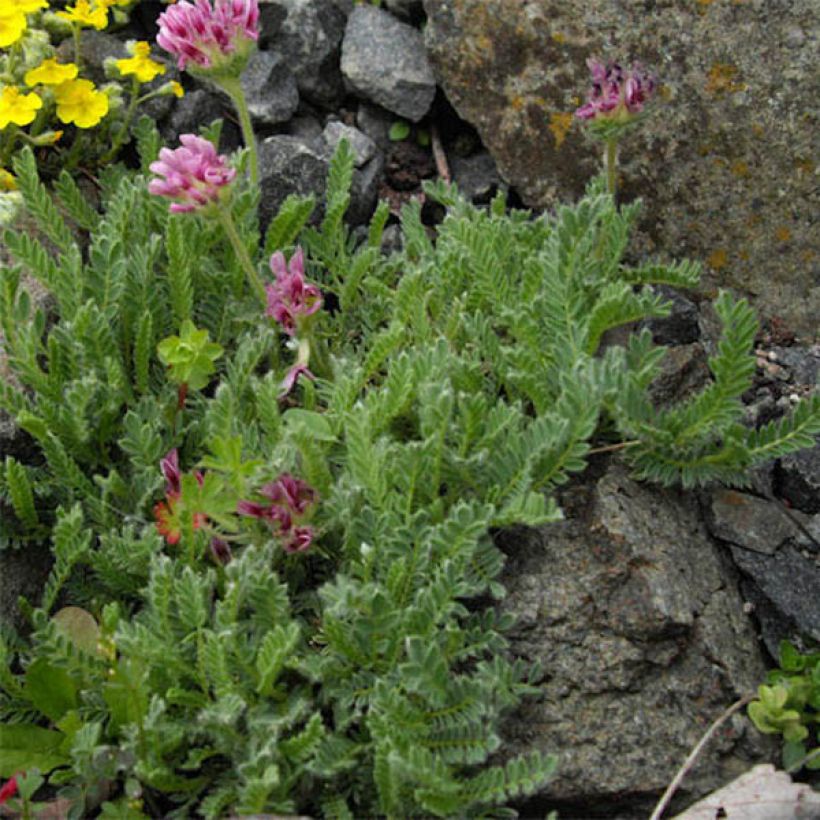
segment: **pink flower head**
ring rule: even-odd
[[[259,13],[257,0],[212,0],[197,0],[193,3],[180,0],[161,14],[158,19],[159,31],[156,41],[160,47],[177,57],[179,70],[184,70],[190,61],[198,69],[227,72],[238,76],[259,35],[258,28]]]
[[[304,279],[304,256],[301,248],[297,248],[287,265],[283,252],[278,251],[271,256],[270,267],[276,278],[274,282],[266,285],[267,303],[266,315],[275,319],[283,328],[286,333],[292,336],[296,334],[298,320],[317,312],[323,303],[321,293],[315,285],[306,283]]]
[[[292,554],[306,551],[312,542],[313,534],[313,529],[307,525],[302,527],[296,527],[291,530],[289,537],[283,545],[285,551]]]
[[[5,803],[17,794],[18,788],[17,780],[15,775],[8,780],[0,789],[0,805]]]
[[[306,512],[309,506],[316,502],[317,496],[316,491],[305,482],[287,473],[283,473],[277,480],[262,487],[259,492],[273,503],[285,506],[296,516],[301,516]]]
[[[642,111],[645,103],[649,100],[656,90],[656,80],[642,68],[639,63],[634,63],[630,69],[625,70],[620,64],[613,62],[607,64],[591,59],[587,61],[593,85],[587,95],[587,102],[575,111],[575,115],[581,119],[592,120],[599,118],[614,118],[625,120]]]
[[[289,369],[281,384],[282,390],[277,398],[283,398],[289,394],[295,386],[300,376],[304,376],[310,380],[315,381],[315,376],[305,364],[297,363]]]
[[[160,468],[166,480],[166,493],[170,494],[173,493],[179,494],[181,490],[181,475],[179,470],[178,451],[174,447],[160,462]]]
[[[235,178],[237,171],[227,165],[226,157],[219,155],[211,142],[194,134],[184,134],[179,137],[182,146],[174,150],[166,148],[161,149],[158,160],[150,164],[150,170],[158,176],[151,180],[148,187],[150,193],[172,199],[170,211],[176,213],[189,212],[205,208],[219,201],[223,191]]]
[[[312,541],[313,531],[311,527],[302,523],[302,519],[310,514],[319,497],[316,491],[305,482],[287,473],[283,473],[274,481],[262,487],[259,494],[270,500],[268,504],[250,501],[240,501],[237,506],[237,512],[242,515],[267,521],[275,530],[277,535],[282,538],[283,547],[288,553],[302,552],[308,549]]]
[[[218,565],[227,565],[232,559],[232,552],[228,543],[217,537],[213,537],[210,542],[210,552],[213,559]]]

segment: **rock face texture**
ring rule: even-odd
[[[500,545],[510,555],[504,578],[509,593],[502,608],[516,616],[512,647],[514,655],[543,665],[542,698],[525,702],[508,727],[511,750],[520,751],[534,746],[560,754],[558,774],[542,794],[543,806],[559,807],[561,816],[637,816],[659,796],[708,725],[742,694],[753,691],[765,674],[759,647],[737,590],[737,577],[705,530],[692,497],[636,485],[622,468],[614,465],[595,486],[579,488],[563,500],[568,520],[536,530],[509,533]],[[748,745],[762,742],[745,717],[737,717],[700,758],[688,783],[704,793],[748,769]],[[619,810],[617,814],[595,815],[596,807]]]
[[[663,82],[659,100],[646,126],[624,140],[621,157],[621,194],[626,200],[642,197],[646,205],[636,252],[701,259],[707,266],[708,285],[727,285],[754,296],[761,313],[782,318],[795,330],[813,337],[820,312],[820,262],[816,249],[818,96],[820,81],[816,68],[820,7],[814,0],[703,0],[687,3],[659,0],[618,4],[605,0],[538,0],[423,0],[428,19],[424,37],[439,81],[460,115],[474,125],[497,162],[503,177],[534,207],[548,207],[558,200],[579,195],[587,179],[600,168],[599,149],[571,116],[589,87],[586,58],[639,60]]]
[[[342,45],[341,71],[350,88],[362,97],[414,122],[419,120],[427,113],[435,95],[436,85],[420,33],[415,29],[375,6],[358,5],[349,17]]]

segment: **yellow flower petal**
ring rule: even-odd
[[[164,65],[155,61],[150,58],[150,44],[144,41],[134,43],[131,49],[134,56],[126,59],[117,60],[115,64],[122,75],[127,76],[134,75],[140,83],[150,82],[157,76],[165,73],[166,69]]]
[[[15,13],[30,14],[40,10],[48,8],[48,3],[44,0],[11,0],[10,4],[7,0],[3,0],[0,4],[0,15],[6,15],[9,13]],[[11,8],[11,12],[7,12],[7,8]]]
[[[184,90],[182,86],[179,82],[175,81],[170,82],[172,92],[176,97],[181,98],[184,96]]]
[[[8,47],[18,41],[22,36],[27,27],[25,15],[21,13],[11,13],[11,14],[0,16],[0,48]]]
[[[30,124],[36,118],[36,111],[42,107],[43,103],[39,96],[33,93],[21,94],[19,89],[13,86],[6,86],[2,91],[0,98],[0,131],[12,123],[19,126]]]
[[[76,79],[78,72],[78,68],[74,63],[60,64],[55,58],[49,58],[44,61],[37,67],[27,72],[24,78],[26,84],[30,86],[40,85],[58,85],[68,80]]]
[[[55,88],[55,100],[57,104],[57,116],[60,121],[67,124],[72,123],[81,128],[89,128],[98,124],[109,111],[109,96],[103,92],[96,90],[92,82],[84,79],[79,79],[66,82]]]
[[[4,169],[0,168],[0,191],[8,192],[16,190],[17,186],[15,178],[11,173]]]
[[[57,16],[72,23],[76,23],[82,26],[92,26],[98,30],[102,30],[107,26],[108,20],[108,7],[105,5],[98,5],[92,6],[89,0],[77,0],[75,6],[69,7],[64,11],[60,12],[55,12]]]

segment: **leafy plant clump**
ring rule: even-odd
[[[820,746],[818,742],[817,725],[820,721],[820,652],[800,653],[789,641],[782,641],[780,648],[780,668],[769,671],[766,683],[759,687],[758,698],[749,705],[748,713],[758,730],[767,734],[780,734],[783,739],[783,766],[789,770],[795,770],[805,766],[809,769],[820,769]]]
[[[202,216],[169,213],[140,174],[109,167],[102,175],[102,210],[89,206],[66,174],[54,200],[38,179],[32,154],[24,149],[14,163],[20,191],[46,242],[10,231],[3,237],[15,261],[0,278],[0,315],[11,367],[24,389],[2,384],[0,403],[41,447],[42,463],[25,465],[8,457],[0,481],[0,500],[16,514],[2,517],[0,536],[8,549],[48,539],[56,559],[40,602],[27,608],[34,631],[26,641],[6,629],[0,650],[0,776],[38,769],[79,818],[102,807],[103,816],[218,817],[230,813],[299,812],[329,817],[504,815],[510,802],[543,786],[556,766],[551,753],[504,760],[500,720],[522,697],[536,693],[539,671],[509,657],[505,633],[511,625],[491,605],[505,593],[499,578],[504,559],[490,535],[510,524],[539,525],[560,518],[553,491],[583,469],[596,441],[619,442],[639,475],[666,482],[742,481],[750,465],[807,445],[820,427],[820,402],[806,402],[790,417],[753,432],[741,426],[741,395],[751,379],[755,320],[748,305],[723,293],[715,305],[725,327],[709,388],[675,408],[657,412],[646,393],[664,354],[642,330],[623,347],[601,347],[607,329],[669,311],[649,285],[694,286],[699,272],[693,264],[626,266],[621,260],[638,206],[617,207],[598,179],[578,204],[538,218],[508,208],[500,195],[486,211],[471,206],[450,185],[429,185],[425,192],[448,210],[435,238],[429,237],[416,202],[402,212],[403,250],[385,258],[380,249],[388,208],[377,208],[364,241],[357,243],[345,225],[354,154],[343,141],[332,162],[321,223],[309,227],[314,201],[289,197],[260,242],[253,190],[236,185],[227,200],[236,230],[226,238]],[[304,250],[305,276],[322,290],[291,328],[282,334],[263,314],[254,284],[266,257],[281,250],[276,294],[284,311],[284,284],[301,282],[296,246]],[[20,279],[26,271],[54,294],[54,314],[33,308]],[[137,128],[143,175],[157,156],[160,139],[145,119]],[[288,383],[295,348],[298,366],[316,372]]]

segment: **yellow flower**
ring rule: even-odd
[[[0,48],[4,48],[13,44],[18,41],[26,29],[26,19],[24,14],[14,11],[7,11],[5,5],[0,12]]]
[[[148,42],[141,41],[134,44],[132,49],[133,57],[116,61],[116,65],[121,74],[125,76],[132,75],[141,83],[149,82],[159,75],[164,74],[166,70],[165,66],[155,61],[150,58],[150,46]]]
[[[74,63],[61,64],[55,58],[50,58],[45,60],[37,67],[27,72],[24,78],[26,85],[33,86],[40,84],[45,85],[58,85],[68,80],[72,80],[76,78],[78,74],[78,68]]]
[[[61,122],[68,124],[73,123],[80,128],[89,128],[98,124],[109,111],[109,97],[103,92],[96,90],[92,82],[84,79],[77,79],[65,82],[55,88],[55,100],[57,104],[57,115]]]
[[[82,26],[92,26],[98,30],[102,30],[107,26],[108,20],[108,9],[107,5],[93,5],[87,0],[76,0],[75,6],[71,7],[67,7],[66,11],[56,12],[57,16],[70,22],[78,24]]]
[[[183,97],[185,92],[182,86],[179,82],[175,81],[170,82],[171,89],[174,95],[179,98]]]
[[[17,186],[15,178],[11,173],[4,169],[0,168],[0,191],[7,192],[16,190]]]
[[[0,14],[4,14],[6,7],[13,7],[14,13],[30,14],[39,10],[48,8],[48,2],[45,0],[10,0],[0,0]]]
[[[19,88],[8,86],[2,90],[0,97],[0,131],[12,123],[19,126],[30,124],[35,118],[35,112],[41,108],[43,104],[39,96],[33,93],[21,94]]]

